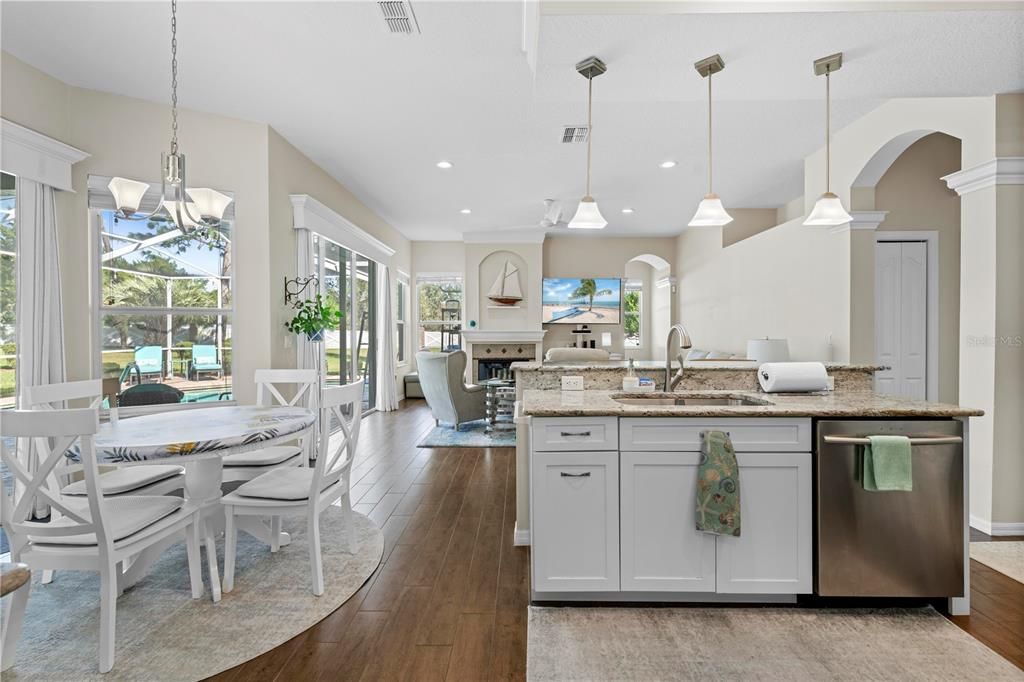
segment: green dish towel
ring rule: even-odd
[[[868,491],[909,491],[913,490],[911,461],[912,457],[910,439],[904,436],[884,435],[868,436],[870,444],[863,446],[862,454],[863,488]]]
[[[740,493],[738,463],[730,438],[724,431],[709,431],[704,436],[698,469],[697,488],[696,530],[721,535],[740,536]]]

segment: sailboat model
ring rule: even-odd
[[[522,295],[519,283],[518,270],[510,261],[506,260],[501,272],[489,291],[487,295],[490,300],[501,305],[514,305],[522,300]]]

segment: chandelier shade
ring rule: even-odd
[[[218,222],[222,219],[226,209],[233,199],[229,196],[215,190],[207,188],[190,188],[185,191],[193,201],[197,213],[193,213],[203,219]]]
[[[147,183],[119,177],[113,177],[108,185],[109,190],[113,196],[118,213],[127,216],[137,213],[144,197],[149,188]]]

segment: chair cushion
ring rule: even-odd
[[[301,453],[301,448],[297,446],[274,446],[257,450],[223,457],[223,464],[227,467],[248,466],[267,466],[281,463]]]
[[[123,467],[101,474],[99,481],[101,489],[105,495],[114,495],[129,492],[184,473],[184,468],[176,465],[142,465]],[[85,481],[81,480],[64,487],[61,492],[65,495],[82,496],[87,495]]]
[[[115,542],[126,538],[144,529],[178,510],[184,503],[184,499],[174,496],[133,495],[105,499],[109,530]],[[97,544],[96,536],[90,533],[79,535],[61,537],[35,536],[29,535],[29,539],[35,544],[87,546]],[[83,500],[76,500],[67,506],[85,518],[91,518],[87,502]],[[54,525],[76,525],[72,519],[63,518],[54,522]]]
[[[296,501],[308,499],[310,489],[315,469],[307,467],[294,467],[271,470],[243,484],[236,489],[235,493],[241,497],[291,501]],[[324,489],[331,486],[335,481],[329,480],[325,482]]]

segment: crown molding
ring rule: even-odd
[[[293,229],[303,229],[315,232],[336,243],[382,264],[390,264],[391,257],[395,254],[395,250],[333,210],[309,195],[303,194],[292,194],[290,198],[293,208]]]
[[[52,138],[5,119],[0,119],[0,167],[6,172],[47,185],[59,190],[73,191],[71,166],[87,158],[90,154]]]
[[[1024,185],[1024,157],[997,157],[987,161],[942,177],[949,188],[955,191],[961,196],[982,189],[999,185]]]
[[[851,215],[853,219],[849,224],[851,230],[875,230],[886,218],[888,211],[851,211]]]

